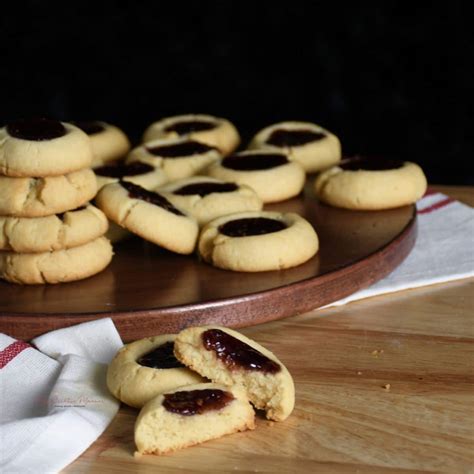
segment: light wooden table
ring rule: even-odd
[[[97,472],[104,473],[137,472],[293,472],[400,472],[427,471],[474,472],[474,278],[369,299],[334,308],[315,310],[307,314],[246,329],[242,331],[276,353],[292,373],[296,386],[296,407],[291,417],[282,423],[271,423],[260,417],[255,431],[236,434],[161,457],[147,456],[134,459],[133,426],[138,411],[123,406],[103,436],[64,472]],[[448,194],[474,206],[474,188],[437,186]]]

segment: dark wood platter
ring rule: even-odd
[[[218,324],[234,327],[244,327],[295,315],[333,302],[375,282],[391,272],[410,253],[416,238],[416,211],[414,206],[374,212],[347,211],[330,207],[317,202],[308,183],[303,195],[285,202],[266,206],[266,209],[300,213],[313,224],[320,239],[320,252],[305,264],[288,270],[256,273],[243,273],[220,270],[201,262],[194,256],[178,256],[137,238],[115,245],[115,256],[110,266],[102,273],[82,281],[57,285],[23,286],[0,282],[0,330],[14,337],[28,340],[47,331],[98,318],[111,316],[125,341],[162,333],[175,332],[189,325]]]

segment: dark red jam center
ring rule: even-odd
[[[170,394],[165,394],[164,397],[163,405],[167,411],[185,416],[189,416],[198,414],[202,414],[209,411],[220,410],[230,403],[234,398],[231,393],[217,389],[201,389],[203,390],[180,391]]]
[[[272,233],[280,231],[287,228],[286,224],[278,220],[261,217],[255,218],[247,218],[232,220],[227,222],[219,227],[219,232],[231,237],[237,237],[252,236]]]
[[[131,162],[133,163],[125,164],[121,163],[117,164],[111,164],[102,166],[94,169],[94,171],[97,175],[102,176],[117,178],[121,178],[127,176],[134,176],[148,173],[153,171],[154,167],[148,164],[140,162]]]
[[[138,359],[137,363],[143,366],[158,369],[163,369],[180,368],[185,366],[179,362],[174,355],[174,342],[168,341],[151,351],[145,354]]]
[[[288,160],[286,156],[281,154],[259,154],[238,155],[232,155],[227,157],[222,160],[222,167],[240,171],[248,171],[268,169],[280,166],[288,163]]]
[[[183,120],[170,125],[165,128],[165,132],[170,132],[174,131],[179,135],[183,135],[195,132],[211,130],[216,128],[216,123],[208,121],[198,120]]]
[[[153,155],[162,157],[166,158],[185,157],[194,155],[199,154],[203,154],[216,149],[216,148],[199,142],[190,140],[184,142],[168,145],[163,145],[151,147],[146,147],[147,151]]]
[[[74,121],[76,122],[71,122],[75,125],[85,132],[85,133],[89,135],[93,135],[101,132],[105,130],[104,126],[101,122],[97,121]]]
[[[9,135],[21,139],[35,141],[45,141],[61,137],[65,135],[67,131],[63,124],[58,121],[45,118],[34,118],[30,119],[24,119],[9,123],[6,128]]]
[[[204,347],[208,350],[213,350],[217,356],[229,369],[242,368],[246,370],[263,372],[268,373],[276,373],[281,370],[281,366],[247,344],[219,329],[209,329],[202,334],[202,339]]]
[[[401,168],[404,164],[404,162],[400,160],[396,160],[380,158],[370,157],[356,157],[354,158],[350,158],[342,161],[338,166],[344,170],[355,171],[359,170],[374,171],[378,171],[391,170]]]
[[[299,146],[323,139],[326,135],[325,133],[304,129],[295,129],[291,130],[281,129],[277,129],[270,134],[266,141],[266,143],[279,147],[286,147]]]
[[[129,192],[129,196],[132,198],[140,199],[160,207],[176,215],[183,216],[184,214],[172,205],[166,198],[159,194],[155,192],[149,191],[138,185],[125,181],[120,181],[121,186]]]
[[[174,194],[181,195],[198,195],[202,197],[212,193],[223,193],[232,192],[238,189],[238,186],[234,183],[226,183],[204,182],[199,183],[195,183],[184,186],[174,191]]]

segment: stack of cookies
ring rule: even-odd
[[[90,168],[93,156],[89,136],[74,125],[44,118],[12,122],[0,130],[0,278],[16,283],[29,284],[54,283],[78,280],[100,272],[108,265],[112,257],[111,243],[103,236],[107,229],[107,219],[100,210],[88,203],[96,195],[97,187],[95,175]]]

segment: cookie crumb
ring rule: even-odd
[[[390,391],[391,386],[392,385],[388,383],[384,385],[383,385],[382,389],[383,387],[386,391]]]
[[[371,355],[377,358],[379,355],[384,353],[384,350],[382,349],[378,350],[373,350],[371,353]]]
[[[362,375],[362,372],[361,371],[357,371],[357,375]]]

